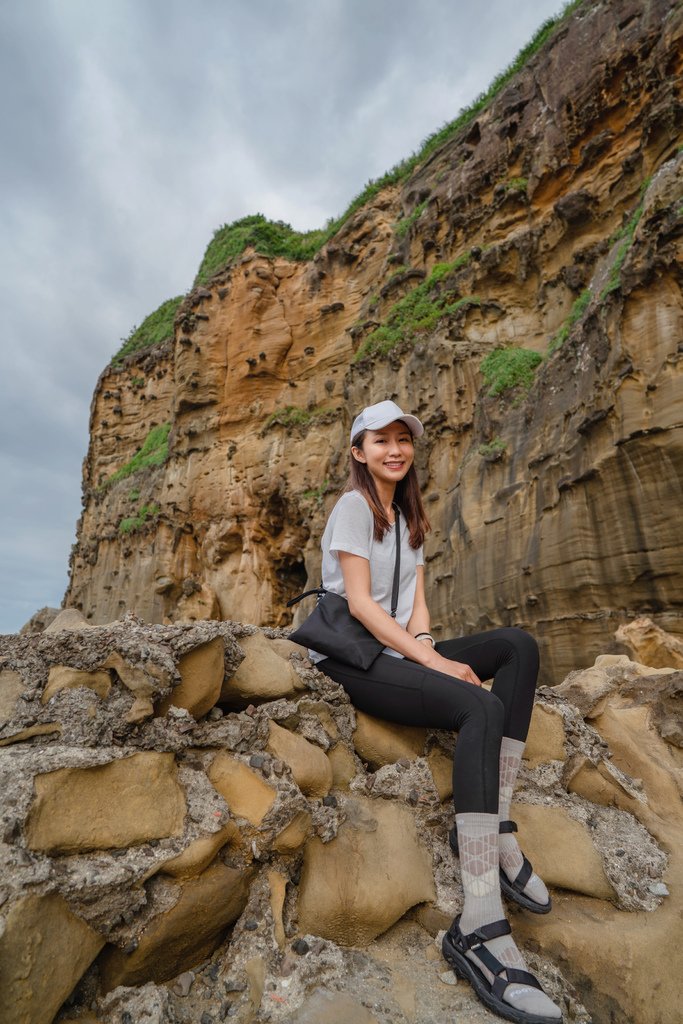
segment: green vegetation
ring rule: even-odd
[[[142,387],[143,387],[145,383],[145,379],[142,377],[132,377],[130,383],[132,390],[137,390]]]
[[[298,427],[307,427],[329,415],[331,410],[321,410],[313,411],[294,406],[286,406],[285,408],[270,415],[266,421],[263,430],[265,431],[277,425],[287,428]]]
[[[144,526],[149,520],[158,516],[161,510],[159,504],[154,503],[147,505],[143,505],[136,516],[122,519],[119,524],[118,529],[119,534],[123,535],[132,533]]]
[[[302,492],[302,498],[306,500],[312,501],[319,505],[321,504],[329,486],[329,480],[325,479],[319,487],[308,489]]]
[[[324,228],[307,232],[296,232],[290,225],[280,221],[270,221],[260,214],[245,217],[217,230],[207,249],[195,281],[195,285],[206,283],[215,272],[237,258],[249,245],[265,256],[282,256],[292,260],[308,260],[337,232],[348,219],[386,187],[404,182],[415,169],[445,143],[466,129],[507,84],[543,46],[555,31],[585,0],[571,0],[558,15],[545,21],[508,67],[496,76],[491,85],[453,119],[427,137],[416,152],[398,163],[379,178],[370,180],[339,217],[328,221]],[[420,204],[408,217],[397,223],[396,232],[406,233],[421,211]]]
[[[168,458],[169,445],[168,441],[171,428],[171,424],[167,423],[152,428],[147,436],[143,445],[128,463],[118,469],[101,487],[107,487],[147,467],[161,465]]]
[[[642,200],[629,220],[613,237],[614,242],[620,241],[610,272],[607,282],[600,294],[600,298],[604,299],[607,295],[619,288],[621,284],[621,271],[628,252],[632,245],[636,230],[643,213],[644,204]],[[649,178],[641,191],[645,190],[649,182]]]
[[[123,339],[123,344],[112,360],[113,365],[121,365],[125,358],[132,353],[153,346],[173,337],[175,315],[184,296],[178,296],[166,301],[147,317],[139,327],[134,327],[126,339]]]
[[[528,390],[533,383],[535,370],[542,361],[542,356],[534,351],[521,348],[501,348],[493,351],[486,356],[481,364],[480,369],[490,397],[497,396],[510,389],[518,387]]]
[[[137,501],[140,496],[140,492],[139,488],[133,488],[128,495],[128,499],[131,501]]]
[[[526,192],[528,185],[528,179],[523,177],[519,177],[517,178],[513,178],[499,183],[499,187],[501,187],[507,192],[513,191]]]
[[[552,354],[560,348],[566,340],[572,328],[583,315],[591,300],[592,294],[589,288],[585,288],[573,304],[568,317],[550,342],[548,350],[548,355]]]
[[[428,204],[429,200],[427,199],[417,205],[410,215],[397,222],[394,226],[394,231],[397,237],[400,239],[406,236],[412,227],[417,221]]]
[[[507,448],[507,443],[499,437],[495,437],[490,443],[479,445],[478,452],[481,456],[488,461],[496,461],[502,457]]]

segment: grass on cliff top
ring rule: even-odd
[[[112,360],[112,364],[116,366],[121,365],[126,357],[136,351],[153,346],[173,337],[175,315],[184,296],[178,296],[162,303],[154,312],[147,316],[140,326],[133,328],[127,338],[123,340],[123,344]]]
[[[152,428],[148,434],[142,446],[127,464],[121,467],[103,484],[101,488],[106,488],[120,480],[130,476],[147,467],[161,465],[167,460],[169,449],[169,436],[171,429],[171,423],[166,423]]]
[[[477,116],[544,45],[555,31],[586,0],[570,0],[558,15],[545,21],[508,66],[496,76],[488,88],[454,118],[425,138],[419,149],[376,179],[371,179],[338,218],[330,220],[324,228],[305,232],[298,232],[285,222],[269,220],[260,214],[245,217],[217,229],[207,248],[193,286],[206,283],[213,274],[236,259],[251,245],[264,256],[282,256],[294,261],[311,259],[320,248],[335,235],[348,219],[386,187],[404,182],[414,170],[444,144],[470,125]],[[399,232],[406,232],[412,226],[410,222],[399,228]]]

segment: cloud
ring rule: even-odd
[[[469,103],[526,43],[541,20],[557,11],[560,0],[495,0],[479,6],[443,0],[199,0],[190,6],[183,0],[34,0],[29,4],[0,4],[0,129],[2,136],[0,231],[3,372],[0,376],[0,481],[0,631],[16,630],[38,606],[59,601],[65,585],[69,550],[80,508],[80,468],[87,449],[89,405],[97,377],[132,327],[167,298],[188,290],[215,227],[257,210],[308,230],[339,214],[364,185],[417,148],[422,139]]]

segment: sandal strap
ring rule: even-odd
[[[509,984],[520,984],[543,991],[542,987],[536,978],[528,971],[504,966],[484,944],[488,941],[511,933],[510,923],[504,919],[483,926],[466,935],[460,929],[458,916],[449,929],[449,934],[462,954],[471,952],[484,967],[493,975],[492,992],[501,1000]]]
[[[523,856],[523,865],[514,880],[510,882],[510,885],[517,891],[521,893],[526,886],[533,872],[533,869],[531,864],[525,856]]]
[[[518,831],[518,827],[516,822],[511,820],[507,820],[505,821],[501,821],[499,825],[499,834],[513,833]]]
[[[520,984],[525,986],[534,988],[540,991],[544,991],[538,980],[530,973],[526,971],[512,968],[503,968],[507,977],[503,977],[498,973],[494,979],[491,988],[492,992],[498,999],[502,999],[509,984]]]
[[[510,923],[504,919],[480,927],[468,934],[464,934],[459,925],[460,915],[452,923],[449,933],[454,942],[462,952],[466,952],[476,947],[482,947],[485,942],[511,933]]]

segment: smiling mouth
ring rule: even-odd
[[[387,462],[383,464],[388,468],[394,468],[392,469],[402,468],[406,464],[403,462]]]

